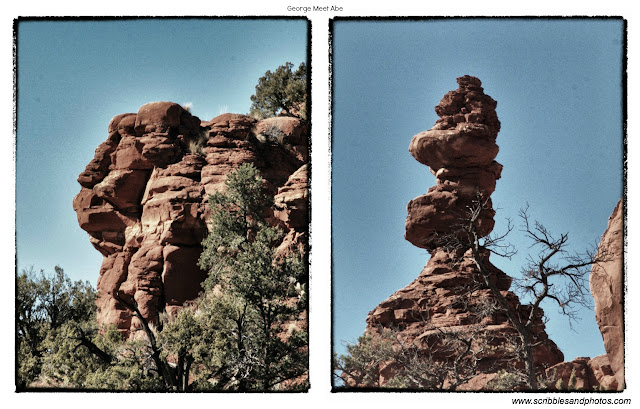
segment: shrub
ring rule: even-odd
[[[195,137],[189,140],[187,145],[188,151],[192,154],[203,156],[205,155],[204,148],[209,136],[209,131],[203,130]]]
[[[268,141],[275,142],[282,145],[285,141],[286,135],[277,124],[270,124],[262,131],[262,135],[264,135]]]

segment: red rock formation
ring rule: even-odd
[[[590,287],[595,303],[595,314],[604,342],[606,353],[611,369],[615,375],[618,390],[624,389],[624,329],[623,306],[623,265],[624,261],[623,252],[623,215],[622,200],[620,200],[609,219],[608,226],[601,240],[598,251],[598,256],[604,260],[593,266],[590,277]]]
[[[512,366],[521,367],[517,357],[511,352],[518,334],[503,313],[489,310],[496,302],[489,289],[478,286],[478,272],[470,257],[465,257],[459,262],[459,255],[449,253],[443,250],[435,250],[431,258],[416,280],[387,299],[370,312],[367,321],[367,331],[376,335],[384,328],[395,329],[404,345],[416,345],[432,360],[450,365],[454,356],[442,333],[458,334],[465,338],[475,331],[473,348],[487,350],[480,355],[478,372],[493,373]],[[534,365],[545,368],[563,361],[563,354],[547,336],[540,315],[536,324],[535,342],[541,343],[534,350]],[[508,290],[511,284],[511,278],[490,263],[487,258],[484,262],[492,271],[496,285],[511,307],[523,316],[529,312],[528,306],[520,304],[518,297]],[[475,390],[484,389],[492,378],[482,375],[471,380],[469,385],[462,384],[457,390]],[[381,376],[385,376],[383,369]]]
[[[276,210],[275,217],[285,223],[285,228],[288,232],[278,250],[278,253],[291,252],[297,251],[301,253],[306,253],[306,245],[308,242],[308,204],[309,200],[307,187],[308,183],[308,165],[305,164],[292,174],[285,185],[279,188],[274,200]]]
[[[418,161],[430,167],[437,180],[437,185],[429,189],[428,193],[409,202],[405,238],[413,244],[429,251],[431,258],[416,280],[390,297],[369,313],[367,331],[376,335],[383,328],[394,328],[404,345],[415,345],[435,362],[452,362],[451,350],[442,341],[442,332],[466,334],[477,330],[473,348],[487,347],[480,355],[479,372],[494,372],[518,361],[508,345],[517,333],[504,313],[490,308],[497,303],[490,290],[480,284],[479,272],[470,257],[448,251],[442,247],[441,237],[455,233],[463,215],[479,196],[489,204],[481,213],[478,223],[479,234],[485,237],[494,227],[490,198],[503,167],[494,160],[499,150],[495,142],[500,126],[495,110],[496,102],[484,93],[479,79],[468,76],[458,78],[459,88],[446,94],[436,109],[440,118],[432,129],[413,136],[409,150]],[[534,326],[535,342],[540,344],[534,348],[534,365],[544,368],[560,363],[564,356],[546,334],[541,315]],[[487,254],[484,263],[492,273],[494,282],[513,309],[523,315],[529,313],[529,306],[521,305],[516,295],[509,291],[512,279],[490,263]],[[492,376],[484,376],[469,383],[477,390],[484,388]],[[380,378],[389,378],[383,367]]]
[[[154,102],[142,106],[138,112],[118,115],[109,123],[107,140],[96,149],[95,157],[77,179],[83,188],[73,201],[80,227],[89,233],[91,244],[104,255],[97,287],[98,322],[103,325],[114,324],[125,334],[140,325],[125,307],[115,299],[116,292],[135,299],[143,315],[154,323],[161,311],[172,313],[186,302],[195,298],[206,275],[196,264],[202,249],[200,243],[207,233],[208,195],[223,189],[226,175],[243,163],[252,162],[260,170],[269,190],[276,196],[277,209],[274,220],[286,229],[287,240],[282,247],[305,249],[307,237],[307,185],[306,156],[300,152],[307,152],[308,131],[305,123],[295,118],[258,121],[245,115],[224,114],[204,123],[175,103]],[[285,144],[258,140],[259,130],[272,123],[284,134]]]

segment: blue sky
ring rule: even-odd
[[[445,93],[457,88],[456,78],[466,74],[480,77],[486,93],[498,101],[497,112],[502,125],[497,141],[501,149],[496,160],[505,166],[492,199],[497,212],[495,232],[504,231],[507,217],[516,218],[518,210],[529,202],[531,217],[544,223],[554,233],[568,233],[574,250],[582,250],[600,239],[623,188],[622,76],[623,21],[584,19],[449,19],[414,21],[335,21],[333,36],[332,219],[333,284],[333,340],[337,353],[344,353],[344,341],[355,342],[365,329],[368,312],[417,277],[429,257],[426,251],[413,246],[403,238],[407,203],[436,183],[428,168],[414,160],[407,150],[412,136],[432,127],[437,117],[433,109]],[[581,310],[582,320],[570,331],[568,319],[557,314],[556,308],[547,304],[547,331],[565,355],[565,360],[603,354],[605,349],[592,310]],[[516,228],[509,239],[519,249],[519,254],[510,261],[493,257],[491,261],[509,275],[517,276],[530,245]]]
[[[288,61],[296,66],[307,58],[307,24],[305,20],[207,19],[133,19],[104,21],[21,21],[18,25],[17,55],[18,81],[16,181],[16,230],[18,271],[30,266],[52,272],[55,265],[61,265],[72,279],[89,280],[95,287],[102,256],[90,244],[86,233],[79,228],[72,206],[73,197],[81,190],[75,179],[93,157],[95,148],[106,139],[108,122],[117,114],[137,111],[144,103],[155,101],[170,101],[182,104],[191,102],[193,114],[206,121],[224,112],[247,113],[259,77]]]

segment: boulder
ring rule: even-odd
[[[619,385],[615,375],[611,368],[607,355],[602,355],[592,359],[585,357],[580,357],[568,362],[562,362],[548,368],[546,372],[548,385],[547,389],[554,391],[583,391],[587,392],[614,391],[623,389]]]

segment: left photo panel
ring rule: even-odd
[[[15,391],[232,392],[305,392],[309,389],[308,252],[310,214],[311,68],[311,22],[305,18],[131,18],[78,19],[25,17],[14,20],[15,120],[16,173]]]

